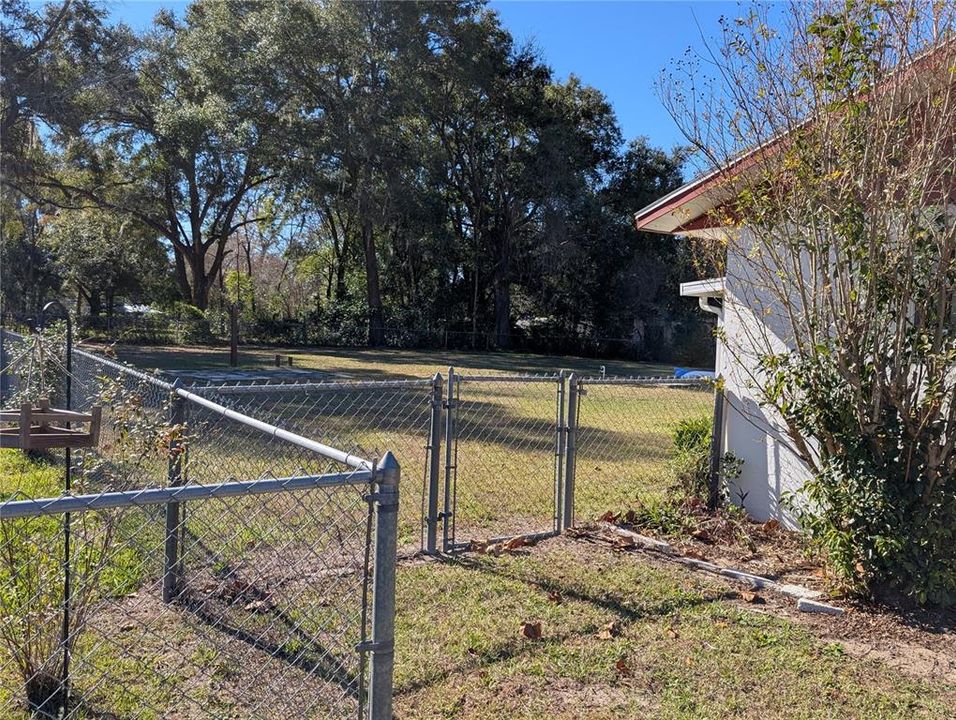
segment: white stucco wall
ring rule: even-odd
[[[796,527],[796,522],[785,501],[786,495],[798,491],[809,476],[808,468],[795,452],[786,434],[784,424],[775,411],[761,406],[754,382],[758,374],[758,356],[769,348],[778,353],[792,346],[786,335],[786,326],[778,305],[768,294],[760,291],[761,282],[752,278],[747,260],[736,247],[746,248],[747,242],[732,243],[728,258],[724,295],[723,329],[724,337],[717,352],[717,371],[725,383],[723,450],[732,452],[743,461],[740,478],[731,483],[731,499],[745,508],[750,516],[758,520],[777,519],[787,527]]]

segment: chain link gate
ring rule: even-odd
[[[442,533],[442,547],[445,552],[467,549],[473,540],[492,542],[517,535],[546,538],[561,532],[565,434],[565,375],[527,376],[462,375],[449,368],[444,403],[444,443]]]

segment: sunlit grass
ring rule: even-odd
[[[528,554],[502,557],[466,556],[446,562],[402,568],[399,579],[396,685],[398,716],[405,718],[458,718],[466,720],[501,718],[603,718],[694,719],[839,718],[843,720],[947,718],[955,688],[908,679],[877,663],[847,657],[789,621],[751,612],[732,601],[727,587],[676,568],[654,567],[632,556],[555,540],[546,542]],[[541,640],[523,638],[518,629],[524,621],[541,622]],[[621,631],[616,637],[601,633],[613,621]]]

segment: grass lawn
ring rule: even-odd
[[[910,677],[877,662],[851,656],[840,642],[819,640],[803,626],[745,604],[730,585],[677,567],[654,563],[644,556],[615,553],[607,549],[554,538],[518,556],[466,556],[446,562],[426,562],[399,569],[396,704],[399,718],[457,718],[464,720],[503,718],[644,718],[648,719],[753,718],[829,718],[871,720],[878,718],[949,718],[956,699],[956,685],[934,679]],[[528,639],[518,630],[523,622],[541,623],[541,639]]]
[[[293,355],[295,367],[344,375],[354,379],[383,379],[431,377],[438,371],[445,377],[449,365],[463,373],[554,373],[561,369],[587,375],[599,375],[603,365],[608,375],[630,376],[659,375],[671,376],[674,365],[506,352],[483,352],[431,351],[355,348],[351,349],[287,348],[248,346],[239,350],[239,369],[267,369],[273,367],[274,354]],[[223,369],[229,366],[228,348],[201,346],[190,347],[117,345],[115,349],[118,358],[143,368],[169,370]]]
[[[436,561],[410,557],[399,566],[396,629],[396,710],[398,718],[525,719],[828,718],[949,718],[956,701],[956,648],[937,653],[952,635],[917,631],[916,663],[902,673],[893,650],[872,652],[848,617],[829,629],[792,614],[790,606],[769,596],[763,605],[748,604],[731,584],[647,557],[557,537],[500,557],[466,554]],[[77,688],[87,700],[80,717],[288,717],[288,703],[297,703],[303,717],[328,717],[354,706],[355,619],[360,606],[357,562],[350,549],[361,551],[363,503],[314,496],[310,503],[279,497],[255,509],[247,498],[220,505],[189,504],[187,566],[204,606],[165,606],[159,599],[162,535],[156,518],[133,512],[117,531],[129,549],[116,557],[115,593],[95,612],[78,647]],[[457,513],[458,541],[548,528],[553,511],[554,383],[513,384],[503,380],[462,383],[458,412]],[[710,413],[711,393],[681,388],[590,386],[581,403],[576,508],[578,521],[657,500],[674,479],[669,463],[673,429],[680,420]],[[385,449],[396,451],[404,469],[400,543],[407,548],[417,545],[429,415],[428,387],[382,391],[313,391],[260,397],[254,414],[368,456]],[[424,377],[450,362],[473,373],[544,372],[559,367],[590,371],[589,360],[497,354],[439,356],[401,351],[321,351],[297,357],[299,364],[356,378]],[[212,416],[198,414],[187,472],[192,483],[291,472],[316,460]],[[6,450],[0,453],[0,491],[42,495],[58,493],[60,469]],[[223,350],[120,348],[119,356],[143,367],[209,367],[226,364]],[[12,717],[20,692],[18,676],[0,647],[0,712]],[[230,567],[276,591],[277,608],[242,594]],[[267,368],[273,350],[246,351],[246,366]],[[646,374],[654,368],[635,364],[609,364],[608,373]],[[44,543],[58,548],[57,527],[43,527]],[[521,623],[540,624],[540,638],[523,636]],[[323,678],[307,670],[320,661],[329,665]],[[940,656],[952,666],[940,675]],[[219,626],[203,618],[214,610]]]
[[[604,546],[557,538],[499,557],[469,554],[436,561],[411,558],[399,565],[397,589],[395,703],[398,718],[526,719],[827,718],[948,718],[956,698],[953,674],[904,673],[848,643],[821,636],[817,628],[781,616],[771,597],[765,605],[747,605],[731,584],[638,554],[615,552]],[[346,564],[328,576],[324,559],[317,567],[262,560],[291,542],[287,533],[245,538],[239,517],[224,508],[219,521],[194,511],[190,525],[209,540],[217,536],[197,523],[222,531],[222,519],[233,524],[242,577],[260,578],[264,587],[286,588],[275,595],[279,608],[263,610],[241,594],[238,601],[217,594],[236,585],[232,572],[220,579],[188,561],[196,588],[212,598],[198,611],[160,603],[157,571],[162,537],[135,532],[142,544],[116,559],[124,569],[124,588],[96,609],[77,647],[76,686],[84,701],[77,718],[202,718],[210,715],[237,718],[287,718],[291,702],[308,718],[339,716],[355,701],[346,699],[354,678],[349,657],[355,639],[344,625],[313,649],[311,623],[318,629],[354,619],[359,600],[355,571]],[[30,461],[17,451],[2,451],[0,461],[3,493],[26,487],[32,494],[50,494],[60,481],[57,466]],[[19,711],[20,683],[4,647],[0,647],[0,715],[27,720]],[[292,523],[300,540],[323,537],[321,532]],[[523,636],[521,623],[540,624],[540,639]],[[309,560],[309,554],[286,552],[282,558]],[[216,625],[209,625],[202,612],[216,610]],[[306,670],[326,663],[325,678]],[[278,517],[302,518],[277,507]],[[282,622],[303,632],[287,634]],[[263,528],[281,529],[274,522],[262,522]],[[202,556],[209,547],[191,546]]]

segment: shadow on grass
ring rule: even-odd
[[[700,595],[695,597],[666,599],[645,607],[637,608],[630,606],[618,598],[590,593],[564,582],[532,573],[510,572],[499,565],[492,565],[467,555],[443,556],[439,562],[475,572],[522,583],[544,593],[558,592],[565,599],[587,603],[611,613],[624,622],[630,622],[665,617],[678,610],[693,608],[736,597],[736,593],[730,589],[716,594]],[[452,667],[445,668],[435,675],[426,679],[415,680],[396,686],[395,693],[413,692],[443,681],[457,674],[485,668],[535,652],[542,647],[559,646],[573,639],[593,636],[592,632],[578,630],[549,636],[533,643],[525,640],[510,639],[505,643],[486,652],[476,654],[471,658]]]
[[[225,615],[209,612],[206,600],[192,598],[188,595],[179,598],[179,604],[196,618],[217,631],[230,636],[269,656],[301,671],[309,676],[317,677],[340,687],[352,698],[359,698],[359,677],[335,653],[298,628],[294,619],[281,609],[273,608],[264,614],[278,621],[302,642],[303,649],[295,652],[287,650],[281,645],[254,633],[227,619]]]
[[[274,603],[248,612],[248,616],[258,615],[269,619],[267,629],[281,628],[281,638],[267,638],[265,631],[257,633],[245,628],[242,623],[228,617],[229,609],[237,605],[226,599],[195,596],[188,585],[182,588],[174,600],[177,605],[211,628],[234,638],[269,656],[301,671],[307,675],[316,677],[339,686],[354,698],[359,698],[360,690],[359,676],[349,666],[358,664],[357,655],[348,662],[344,661],[332,650],[323,645],[312,635],[301,630],[301,622]],[[220,569],[212,572],[218,581],[244,581],[233,564],[207,546],[200,538],[187,528],[185,532],[192,547],[198,548],[211,565]],[[251,582],[243,582],[241,607],[248,601],[270,601],[271,595]],[[285,646],[291,638],[301,644],[301,649],[290,651]],[[218,613],[210,609],[225,605]]]

